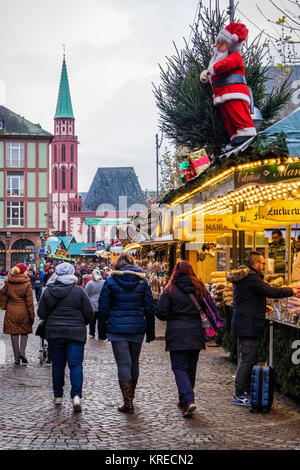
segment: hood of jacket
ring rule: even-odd
[[[50,295],[56,299],[60,299],[60,300],[67,296],[74,286],[74,284],[68,285],[62,283],[57,280],[52,284],[48,285],[47,287],[49,290]]]
[[[19,273],[21,274],[9,274],[8,278],[7,279],[8,282],[17,284],[21,284],[25,283],[30,282],[30,278],[27,275],[23,274]]]
[[[244,264],[246,265],[242,265],[236,269],[228,272],[226,277],[227,281],[232,283],[236,283],[242,280],[250,274],[256,274],[263,278],[263,275],[256,270],[251,266],[246,263]]]
[[[195,294],[196,289],[190,277],[184,274],[185,275],[181,275],[174,280],[174,284],[182,291],[187,294]]]
[[[112,271],[111,275],[116,282],[125,290],[130,291],[136,288],[145,278],[145,274],[140,267],[132,265],[125,265],[118,270]]]

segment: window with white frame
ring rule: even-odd
[[[7,219],[7,226],[24,226],[24,203],[19,201],[13,201],[11,202],[7,202],[7,213],[6,211]]]
[[[6,161],[7,167],[24,167],[24,143],[14,142],[10,142],[6,144]]]
[[[7,189],[7,196],[11,197],[12,196],[18,196],[23,197],[24,195],[24,174],[22,173],[7,173],[6,183]]]

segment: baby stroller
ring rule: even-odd
[[[51,361],[49,357],[48,345],[46,340],[44,338],[40,338],[40,345],[39,354],[40,364],[43,365],[44,363],[51,364]]]
[[[48,344],[45,338],[45,323],[43,320],[39,325],[37,329],[35,334],[40,337],[39,357],[40,363],[41,365],[46,364],[51,364],[51,361],[49,353]]]

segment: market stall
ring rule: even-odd
[[[226,280],[227,272],[243,264],[249,251],[258,250],[266,257],[266,281],[276,285],[293,286],[299,279],[291,277],[295,261],[295,242],[300,234],[300,154],[291,157],[288,152],[283,150],[281,135],[276,149],[276,139],[268,143],[268,139],[264,138],[262,151],[260,138],[252,144],[228,153],[215,160],[203,173],[167,194],[161,203],[174,212],[174,222],[172,226],[172,236],[184,244],[184,256],[193,266],[196,273],[206,284],[216,304],[227,320],[227,324],[220,339],[223,346],[231,352],[231,357],[236,360],[236,341],[231,336],[230,330],[233,302],[233,285]],[[300,303],[298,298],[292,298],[288,301],[274,301],[272,319],[276,323],[275,336],[275,356],[276,358],[276,338],[289,336],[289,341],[278,341],[282,350],[291,355],[291,341],[295,336],[299,338],[300,324]],[[276,260],[272,251],[272,232],[275,228],[282,231],[284,242],[284,263],[280,273],[276,272]],[[289,383],[289,394],[300,399],[300,389]],[[289,367],[281,380],[285,385],[289,382]],[[278,369],[282,371],[281,364]],[[286,330],[283,334],[282,327]]]

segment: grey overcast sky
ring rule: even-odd
[[[190,36],[190,26],[194,20],[199,0],[85,0],[10,0],[6,2],[1,0],[0,15],[1,58],[0,69],[0,103],[35,123],[39,122],[44,129],[53,133],[53,117],[55,112],[63,54],[62,44],[66,44],[66,58],[73,109],[76,120],[76,133],[79,139],[79,191],[87,191],[99,166],[133,166],[143,189],[156,189],[155,151],[155,135],[158,131],[158,116],[151,83],[160,84],[158,62],[163,66],[166,62],[165,57],[175,53],[173,40],[180,49],[183,45],[183,36],[188,40]],[[256,7],[256,1],[240,0],[238,7],[250,20],[260,27],[272,30],[273,26],[267,23]],[[276,19],[281,15],[267,0],[259,0],[259,4],[269,17]],[[240,19],[248,26],[250,38],[255,36],[259,31],[240,14]],[[227,8],[230,0],[220,0],[220,9]],[[169,142],[163,141],[162,148]],[[210,2],[204,0],[205,6]],[[282,5],[283,0],[276,2]]]

